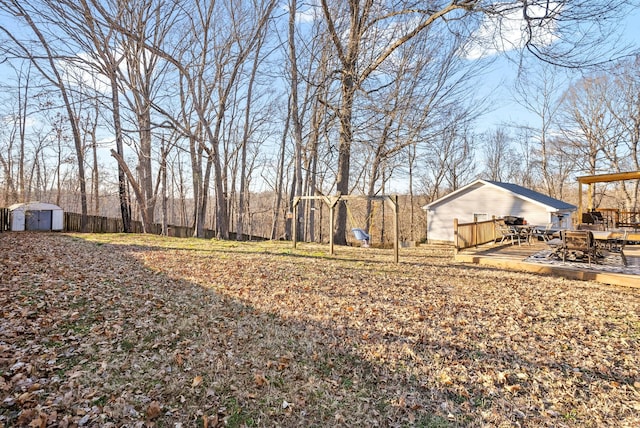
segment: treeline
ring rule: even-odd
[[[290,237],[292,220],[304,238],[325,234],[321,204],[305,200],[295,220],[288,213],[296,195],[360,194],[366,196],[401,193],[405,196],[405,240],[421,240],[424,225],[420,206],[479,177],[519,183],[561,199],[568,198],[575,175],[638,168],[638,70],[636,58],[616,59],[631,51],[610,43],[619,22],[635,5],[626,1],[566,3],[560,9],[546,2],[445,1],[416,8],[413,1],[325,0],[313,3],[271,0],[185,1],[5,0],[0,3],[0,57],[2,70],[0,118],[0,205],[47,197],[49,201],[81,213],[84,228],[90,214],[121,217],[123,230],[132,232],[135,219],[150,233],[158,220],[174,215],[177,225],[193,227],[193,235],[203,237],[208,228],[218,237],[244,239],[259,220],[262,237]],[[477,131],[492,102],[481,89],[496,51],[506,56],[501,29],[516,20],[523,31],[514,44],[524,71],[513,96],[537,118],[533,124],[507,124],[497,129]],[[638,186],[621,185],[594,196],[616,195],[628,210],[636,210]],[[347,205],[338,205],[336,243],[345,243],[351,218]],[[372,201],[361,207],[366,222],[382,221],[382,211]],[[606,55],[612,66],[591,72],[583,68]],[[558,66],[579,71],[579,77],[561,81]]]
[[[235,232],[235,224],[231,224],[230,239],[255,240],[271,239],[275,240],[292,239],[283,226],[287,218],[291,219],[291,213],[284,210],[276,212],[267,207],[274,197],[271,193],[253,195],[255,211],[248,211],[245,233],[244,237],[238,237]],[[340,202],[348,213],[348,228],[360,228],[368,230],[371,236],[371,242],[377,244],[390,244],[393,239],[393,213],[391,208],[381,201],[373,201],[367,213],[368,201],[364,198]],[[82,214],[73,211],[80,206],[78,195],[65,195],[64,230],[74,232],[103,233],[121,233],[124,229],[122,219],[118,217],[117,197],[112,197],[103,201],[102,215],[91,214],[84,217],[84,223]],[[146,229],[140,219],[132,219],[130,233],[145,233],[181,237],[194,236],[194,225],[184,221],[193,218],[194,200],[181,201],[170,199],[167,204],[168,208],[166,217],[159,211],[154,216],[159,220]],[[408,196],[400,196],[398,200],[399,214],[399,237],[400,241],[424,242],[426,238],[426,214],[421,208],[427,201],[423,198],[416,198],[412,207]],[[329,243],[329,207],[319,202],[315,209],[315,221],[313,228],[308,227],[298,236],[302,240],[325,243]],[[0,229],[9,230],[9,209],[0,207]],[[212,238],[216,236],[215,232],[208,223],[202,238]],[[348,242],[356,241],[354,236],[349,232]],[[43,200],[53,200],[41,194]],[[273,230],[274,224],[281,225]]]

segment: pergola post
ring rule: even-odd
[[[583,194],[582,187],[582,183],[579,179],[578,186],[579,184],[578,201],[578,211],[577,215],[578,219],[576,219],[576,223],[580,223],[583,209],[582,194]]]
[[[300,197],[294,197],[292,205],[292,234],[293,248],[295,249],[297,246],[297,215],[298,205],[300,201]]]

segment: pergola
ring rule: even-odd
[[[589,184],[588,201],[588,209],[593,210],[592,187],[596,183],[631,180],[640,179],[640,171],[635,171],[633,172],[626,172],[605,174],[593,175],[577,177],[579,185],[578,196],[578,216],[582,215],[583,211],[582,194],[582,184]]]

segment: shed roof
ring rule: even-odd
[[[485,185],[494,187],[512,194],[516,197],[527,200],[546,207],[554,211],[572,211],[576,210],[576,206],[521,186],[512,183],[508,183],[479,179],[443,197],[424,206],[423,209],[429,209],[436,205],[440,205],[450,199],[454,198],[459,194],[465,192],[471,188]]]
[[[32,202],[18,203],[10,206],[7,208],[11,211],[17,210],[26,211],[51,211],[62,210],[62,208],[54,204],[41,202],[37,201]]]

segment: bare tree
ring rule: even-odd
[[[477,176],[475,156],[477,148],[477,143],[469,128],[470,124],[462,122],[459,128],[455,119],[444,131],[433,136],[422,144],[419,155],[424,166],[424,174],[421,180],[423,189],[429,200],[434,200],[447,193],[457,189]]]
[[[370,197],[379,193],[386,184],[384,177],[388,180],[406,167],[407,148],[425,145],[427,141],[434,140],[452,126],[461,129],[472,123],[485,108],[485,103],[475,92],[471,83],[490,61],[471,64],[459,55],[464,40],[439,33],[430,27],[414,37],[396,50],[391,61],[382,65],[366,86],[368,90],[359,106],[360,111],[356,118],[360,134],[365,136],[363,144],[368,153],[365,165],[370,173],[364,178],[369,181],[364,193]],[[371,219],[371,201],[367,206],[367,218]],[[358,119],[369,112],[372,118],[365,118],[365,123]],[[454,139],[453,142],[464,144],[464,139]]]
[[[124,148],[120,100],[120,85],[118,81],[118,69],[122,61],[123,57],[117,53],[117,49],[115,45],[115,35],[113,29],[102,23],[98,17],[105,9],[92,10],[91,3],[85,0],[81,0],[77,26],[71,27],[70,36],[76,38],[79,44],[85,46],[87,52],[93,53],[93,61],[90,65],[97,67],[100,74],[105,76],[109,84],[111,109],[114,137],[116,148],[113,155],[116,160],[124,158]],[[123,232],[127,233],[131,232],[131,208],[124,162],[118,162],[118,191],[120,206],[120,213],[123,223]],[[113,16],[118,17],[122,12],[114,12]],[[68,16],[67,23],[72,21]]]
[[[523,133],[524,141],[533,140],[531,150],[535,157],[534,161],[539,165],[537,169],[542,179],[542,192],[553,196],[564,183],[558,183],[558,170],[556,161],[552,158],[556,152],[552,149],[552,141],[554,137],[554,133],[558,133],[556,121],[561,104],[561,96],[560,89],[566,83],[561,77],[562,70],[547,64],[541,64],[536,68],[539,72],[521,73],[516,81],[514,94],[515,100],[535,117],[537,123],[517,126]]]
[[[28,105],[29,100],[27,96],[30,88],[30,81],[32,77],[30,70],[30,63],[23,64],[18,68],[12,67],[15,73],[17,89],[10,92],[3,92],[7,94],[13,93],[13,97],[9,98],[2,106],[7,109],[1,113],[0,132],[2,146],[0,146],[0,163],[5,181],[4,186],[4,207],[10,202],[18,202],[26,197],[24,184],[25,158],[25,139]]]
[[[620,172],[634,170],[640,170],[640,74],[637,69],[640,64],[640,55],[624,60],[612,66],[609,71],[609,75],[613,82],[612,91],[608,98],[609,111],[615,119],[620,135],[619,144],[606,151],[606,155],[615,171]],[[639,203],[640,181],[636,180],[629,182],[623,181],[618,184],[623,198],[626,211],[637,211]]]
[[[197,191],[198,196],[196,230],[196,236],[203,236],[203,232],[209,194],[209,185],[212,169],[216,198],[216,235],[221,238],[228,238],[229,230],[227,202],[227,195],[224,189],[224,181],[220,146],[222,142],[222,131],[232,92],[239,79],[243,65],[255,48],[263,34],[276,3],[272,0],[253,5],[247,5],[243,13],[234,13],[222,18],[214,19],[216,10],[215,2],[203,9],[197,8],[192,20],[191,47],[197,49],[184,56],[185,64],[191,63],[194,67],[186,67],[165,52],[161,54],[177,67],[186,85],[188,94],[204,135],[209,143],[202,142],[194,153],[202,149],[207,156],[201,183],[195,183],[200,187]],[[197,163],[197,159],[193,158],[194,172],[199,176],[202,172]],[[212,58],[209,44],[218,46]]]
[[[511,137],[506,129],[498,127],[498,128],[486,132],[483,136],[482,148],[484,164],[484,169],[481,175],[493,181],[513,181],[518,169],[522,167],[522,163],[518,155],[515,150]]]
[[[322,0],[321,3],[327,28],[337,55],[339,67],[340,91],[340,105],[336,112],[339,122],[339,149],[336,192],[344,194],[349,193],[349,185],[352,143],[353,139],[352,117],[356,93],[364,83],[394,51],[423,30],[441,18],[457,10],[467,10],[470,2],[453,2],[440,9],[432,10],[410,8],[401,1],[397,10],[379,10],[373,0],[362,2],[355,0],[348,0],[331,8],[327,0]],[[347,216],[346,209],[340,204],[336,220],[335,243],[346,244],[346,226]],[[381,30],[387,26],[394,28],[393,37],[385,42],[381,38]],[[367,63],[361,64],[364,54],[367,50],[367,42],[374,53],[367,55]],[[376,43],[384,47],[380,49],[376,47]]]
[[[279,152],[277,160],[277,165],[275,177],[275,183],[273,189],[275,195],[273,205],[272,224],[270,238],[275,239],[277,238],[278,226],[278,219],[281,214],[281,209],[283,196],[285,170],[286,148],[287,139],[290,125],[290,114],[291,103],[287,102],[287,113],[280,142]],[[290,232],[291,228],[285,224],[285,236],[290,236]]]
[[[615,119],[608,108],[608,99],[611,89],[611,84],[605,75],[599,73],[580,80],[568,89],[564,97],[564,103],[562,109],[562,121],[561,125],[564,137],[568,144],[565,151],[575,158],[576,164],[583,166],[576,172],[584,174],[594,174],[608,170],[609,166],[606,157],[606,153],[611,144],[617,145],[619,138],[615,124]],[[596,187],[592,186],[591,200],[596,201]]]

